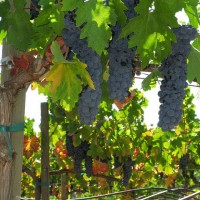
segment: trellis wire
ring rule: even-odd
[[[153,187],[151,188],[138,188],[127,190],[116,192],[111,193],[107,194],[98,195],[98,196],[85,197],[72,199],[73,200],[82,200],[93,199],[97,199],[105,197],[111,196],[128,193],[131,192],[150,190],[164,190],[153,194],[146,197],[144,197],[144,195],[140,197],[137,197],[136,200],[148,200],[160,196],[164,195],[168,195],[166,198],[169,198],[169,195],[170,195],[171,195],[170,199],[181,200],[188,200],[193,197],[198,196],[196,195],[200,194],[200,191],[195,192],[189,195],[182,197],[180,197],[177,193],[177,195],[169,193],[170,194],[167,194],[168,192],[172,192],[188,190],[189,189],[183,188],[173,188],[173,189],[158,187]],[[34,200],[34,198],[29,198],[21,197],[20,200]],[[185,195],[181,192],[178,193],[183,195]]]
[[[190,198],[195,196],[199,194],[200,194],[200,191],[198,191],[194,193],[179,199],[180,200],[185,200],[190,199]]]
[[[150,188],[137,188],[123,191],[115,192],[107,194],[102,194],[102,195],[87,197],[81,198],[77,198],[75,199],[77,200],[82,200],[93,199],[97,198],[96,199],[104,197],[112,196],[126,193],[137,191],[152,190],[165,190],[160,192],[149,196],[141,199],[137,199],[140,200],[144,200],[149,199],[153,197],[158,196],[165,193],[170,192],[178,191],[181,190],[185,190],[185,188],[179,188],[171,189],[159,187],[155,188],[157,187],[154,187]],[[74,199],[72,199],[72,200],[76,200]]]

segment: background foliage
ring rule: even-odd
[[[145,187],[158,187],[172,188],[177,187],[194,188],[198,188],[199,184],[199,169],[200,164],[199,151],[199,138],[200,124],[195,112],[195,107],[192,102],[194,96],[190,94],[189,89],[186,89],[187,95],[184,101],[184,115],[182,120],[178,127],[174,130],[166,132],[162,132],[161,128],[148,129],[143,121],[143,108],[147,105],[147,101],[139,90],[134,90],[136,95],[131,102],[127,105],[122,110],[118,110],[116,106],[111,110],[112,102],[103,101],[100,106],[100,111],[95,127],[82,126],[76,116],[76,111],[70,112],[66,112],[58,103],[49,102],[51,115],[50,124],[50,170],[67,169],[67,185],[68,197],[75,195],[78,197],[83,197],[102,194],[103,193],[114,192],[126,189]],[[83,170],[81,174],[74,173],[73,168],[73,159],[69,156],[65,146],[66,138],[66,132],[73,134],[73,142],[75,146],[79,146],[82,141],[87,141],[91,144],[87,154],[93,157],[93,176],[89,177],[85,174],[84,162],[82,163]],[[26,119],[26,128],[24,142],[24,164],[30,169],[39,177],[40,173],[40,144],[39,143],[40,133],[35,133],[33,129],[33,120]],[[122,166],[114,168],[114,156],[118,156],[122,162],[130,156],[134,161],[131,179],[127,187],[123,186],[121,181],[123,176]],[[34,181],[24,173],[22,176],[23,190],[22,195],[28,197],[34,197]],[[51,196],[58,199],[61,195],[61,188],[60,175],[51,175]],[[180,158],[189,153],[189,159],[186,166],[186,172],[180,168]],[[121,194],[116,198],[124,198],[127,194]],[[133,198],[140,194],[136,192],[131,194]]]

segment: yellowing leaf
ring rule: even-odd
[[[169,176],[165,179],[165,183],[167,187],[169,187],[173,186],[175,178],[176,178],[176,175],[175,174],[172,174],[168,175]]]
[[[64,62],[66,63],[59,62],[55,62],[54,66],[50,68],[52,69],[46,74],[46,81],[52,82],[51,83],[51,95],[54,101],[60,100],[64,100],[68,106],[66,107],[69,112],[75,105],[75,104],[78,100],[79,94],[81,93],[82,89],[82,84],[88,85],[93,89],[95,89],[93,83],[89,74],[86,69],[86,65],[78,60],[73,60],[70,62]]]

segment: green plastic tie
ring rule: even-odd
[[[14,132],[23,131],[24,129],[24,123],[18,123],[20,124],[15,124],[8,126],[0,125],[0,132],[3,132],[5,138],[8,146],[9,151],[9,155],[12,159],[13,150],[10,140],[8,136],[7,132]]]
[[[37,182],[36,185],[38,186],[42,186],[40,187],[45,186],[50,186],[52,184],[49,182]]]

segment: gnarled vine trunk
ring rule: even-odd
[[[10,143],[12,147],[12,158],[10,155],[8,144],[5,137],[5,133],[1,131],[3,131],[2,126],[7,126],[24,122],[25,100],[26,89],[32,81],[37,81],[44,72],[44,69],[42,72],[38,71],[42,68],[43,61],[39,62],[37,59],[29,67],[28,71],[19,70],[19,72],[13,76],[10,76],[10,70],[6,69],[6,65],[2,71],[2,84],[0,87],[0,150],[0,200],[16,200],[20,199],[21,193],[21,180],[22,166],[23,144],[23,131],[14,132],[10,133],[6,133],[9,139]],[[3,48],[3,57],[10,55],[14,55],[20,57],[19,53],[15,51],[12,47],[5,45]]]
[[[2,131],[0,134],[0,190],[0,200],[11,200],[20,199],[21,180],[22,164],[23,142],[23,131],[19,131],[17,132],[13,132],[11,133],[7,132],[3,133]],[[17,95],[13,94],[13,90],[5,90],[3,89],[0,93],[0,125],[8,126],[14,123],[19,123],[23,122],[24,115],[25,99],[24,100],[25,94],[25,90],[20,91]],[[11,147],[12,147],[12,151],[8,147],[8,142],[6,141],[5,134],[6,134],[9,139]],[[9,155],[12,153],[13,156]]]

